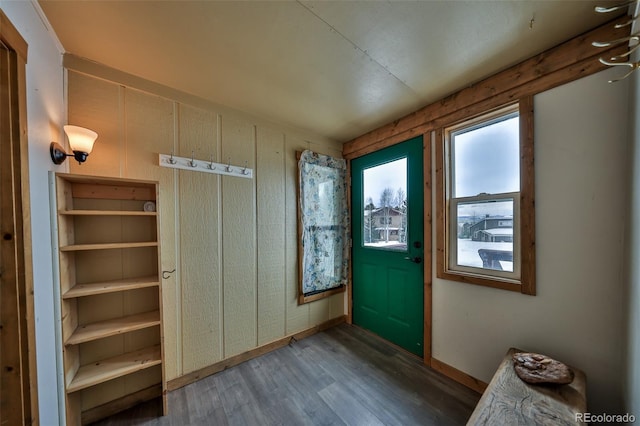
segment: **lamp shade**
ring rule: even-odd
[[[98,136],[98,134],[92,130],[77,126],[71,125],[65,125],[64,130],[68,138],[71,150],[75,152],[78,151],[87,154],[91,153],[94,143]]]

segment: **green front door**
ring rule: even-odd
[[[424,318],[423,239],[423,144],[422,136],[358,158],[351,161],[352,184],[353,286],[353,323],[369,330],[419,356],[423,356]]]

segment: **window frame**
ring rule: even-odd
[[[305,293],[303,284],[304,278],[304,244],[303,244],[305,224],[301,201],[301,171],[300,162],[303,155],[304,151],[296,151],[296,166],[297,170],[296,189],[297,221],[297,233],[298,245],[297,249],[298,265],[298,293],[297,297],[298,305],[301,305],[330,297],[336,294],[345,292],[348,279],[349,281],[351,264],[350,257],[350,250],[346,250],[347,259],[346,272],[347,279],[338,286],[309,293]],[[345,161],[345,179],[344,186],[346,190],[345,195],[345,205],[348,210],[349,197],[347,184],[349,177],[348,173],[349,171]],[[346,229],[344,237],[346,243],[349,244],[351,238],[349,233],[350,225],[350,217],[347,215]],[[310,153],[326,157],[331,157],[324,154],[310,152]],[[342,159],[333,159],[336,160],[344,160]]]
[[[479,110],[469,114],[466,119],[447,123],[435,131],[436,152],[436,213],[437,277],[443,279],[519,292],[530,295],[535,295],[535,223],[533,149],[533,98],[529,96],[493,109]],[[520,192],[516,192],[455,198],[451,198],[451,191],[453,167],[449,136],[453,132],[463,129],[478,127],[485,123],[489,125],[514,112],[518,112],[519,120]],[[496,200],[505,198],[514,199],[514,214],[513,221],[514,243],[513,247],[514,273],[480,268],[452,265],[452,259],[457,253],[457,227],[457,218],[453,217],[460,202]]]
[[[513,200],[513,210],[514,214],[512,219],[513,239],[513,258],[514,268],[513,272],[494,270],[488,270],[460,264],[456,264],[455,268],[448,266],[455,273],[461,273],[482,276],[490,275],[502,280],[518,284],[521,277],[520,246],[520,235],[519,222],[520,210],[519,206],[520,202],[519,192],[514,192],[455,198],[449,198],[451,216],[449,222],[449,242],[450,248],[449,252],[448,265],[452,264],[457,253],[457,223],[456,216],[457,206],[462,203],[479,202],[477,203],[496,201]],[[489,271],[489,274],[483,271]]]

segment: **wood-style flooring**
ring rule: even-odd
[[[161,409],[159,400],[150,401],[97,423],[101,425],[240,425],[244,426],[259,425],[451,425],[465,424],[480,397],[477,393],[424,366],[421,360],[354,326],[342,324],[174,391],[169,394],[169,415],[158,418]]]

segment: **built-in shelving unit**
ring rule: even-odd
[[[156,182],[64,174],[55,174],[55,205],[57,215],[58,247],[60,279],[60,318],[66,400],[66,417],[68,425],[86,424],[110,415],[153,397],[161,397],[166,413],[166,390],[163,361],[162,304],[160,271],[159,218],[156,211],[158,187]]]

